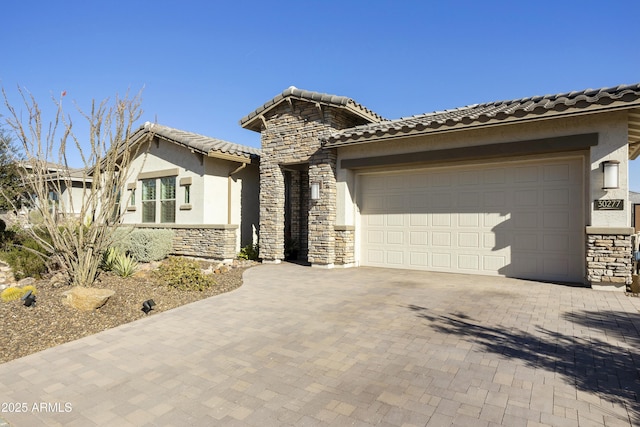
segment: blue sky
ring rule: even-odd
[[[146,120],[247,145],[259,146],[259,134],[239,128],[238,120],[290,86],[350,97],[389,119],[478,103],[640,82],[640,26],[635,22],[640,13],[640,3],[636,1],[382,1],[188,1],[36,1],[4,2],[1,7],[0,39],[4,41],[0,62],[0,83],[8,92],[11,103],[17,103],[16,86],[26,88],[46,107],[51,96],[67,91],[66,100],[74,100],[83,108],[93,99],[99,100],[143,88],[143,117],[140,124]],[[640,192],[640,160],[632,163],[630,187]],[[3,105],[0,114],[7,115]]]

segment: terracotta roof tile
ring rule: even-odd
[[[131,139],[134,140],[146,133],[152,133],[173,142],[187,147],[206,155],[210,152],[216,152],[240,156],[248,158],[259,157],[261,153],[259,149],[241,145],[218,139],[165,126],[153,123],[147,122],[136,131],[140,136],[136,135]]]
[[[618,101],[640,105],[640,84],[615,86],[611,88],[590,89],[553,95],[537,96],[506,101],[499,101],[481,104],[476,104],[450,110],[438,111],[420,115],[364,125],[342,130],[331,135],[326,142],[325,147],[334,147],[356,142],[364,142],[387,136],[416,133],[426,133],[455,126],[470,126],[484,123],[494,120],[504,120],[512,118],[522,118],[533,115],[541,115],[553,112],[573,112],[595,105],[606,106]]]
[[[379,122],[385,119],[373,111],[347,97],[334,95],[323,93],[304,90],[291,86],[243,118],[239,122],[242,127],[257,131],[259,131],[259,125],[255,121],[259,116],[267,112],[288,98],[298,99],[346,109],[370,122]]]

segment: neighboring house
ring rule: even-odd
[[[631,281],[631,222],[628,182],[629,161],[640,154],[640,84],[474,105],[389,121],[349,98],[289,88],[239,121],[243,127],[261,133],[260,254],[265,262],[279,263],[293,247],[314,267],[371,266],[504,276],[538,280],[587,283],[595,287],[623,290]]]
[[[40,168],[39,174],[43,177],[48,184],[48,192],[46,202],[48,209],[55,211],[60,216],[67,216],[76,217],[80,215],[84,195],[86,189],[90,188],[92,181],[90,173],[83,169],[75,168],[68,168],[62,164],[50,162],[37,163],[33,161],[25,161],[20,163],[20,167],[24,169],[29,175],[35,167]],[[22,213],[25,214],[34,207],[33,204],[39,204],[43,202],[38,199],[36,195],[29,195],[25,194],[25,202],[22,207]]]
[[[132,135],[132,150],[138,154],[131,162],[130,177],[122,195],[124,214],[122,222],[140,228],[169,228],[175,231],[174,253],[228,260],[235,258],[241,246],[252,244],[258,228],[259,158],[260,150],[147,122]]]

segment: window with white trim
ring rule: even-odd
[[[142,223],[155,223],[156,215],[156,179],[146,179],[142,181]]]

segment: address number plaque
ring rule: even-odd
[[[606,200],[594,200],[594,210],[623,210],[623,199],[610,199]]]

